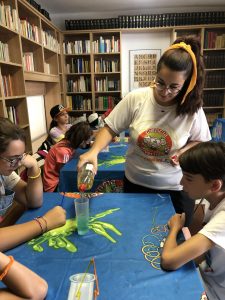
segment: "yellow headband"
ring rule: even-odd
[[[187,95],[192,91],[195,86],[197,78],[197,64],[195,55],[191,48],[191,46],[183,42],[179,42],[181,43],[174,44],[169,47],[166,51],[173,49],[180,48],[181,48],[188,52],[190,55],[192,59],[193,63],[193,71],[191,79],[189,85],[185,94],[182,100],[181,104],[183,104],[185,100]]]

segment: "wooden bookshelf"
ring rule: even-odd
[[[45,137],[41,137],[40,141],[31,142],[29,120],[26,97],[34,95],[43,94],[45,98],[45,103],[47,123],[47,128],[51,120],[49,113],[51,107],[56,104],[61,103],[64,97],[61,96],[62,70],[60,44],[61,32],[52,23],[25,0],[3,0],[1,3],[1,8],[6,14],[1,14],[0,23],[0,42],[4,44],[4,53],[0,57],[0,75],[1,79],[0,88],[0,116],[9,118],[25,130],[27,138],[27,151],[31,151],[35,152]],[[26,64],[32,67],[27,68]]]
[[[93,112],[103,112],[115,106],[121,98],[121,79],[120,64],[121,60],[120,55],[120,42],[121,38],[120,31],[106,31],[97,31],[67,32],[63,32],[64,64],[64,69],[65,73],[64,80],[66,88],[66,105],[71,107],[74,114],[81,115],[85,113],[89,114]]]

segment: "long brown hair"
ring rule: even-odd
[[[10,142],[14,140],[21,140],[25,145],[26,138],[24,130],[22,129],[18,126],[13,123],[8,119],[0,117],[0,153],[4,153],[7,149],[9,145]]]
[[[187,36],[185,37],[181,37],[175,40],[173,44],[183,42],[190,46],[195,55],[196,59],[197,67],[197,77],[196,84],[192,91],[187,95],[185,101],[181,104],[182,99],[186,92],[190,82],[193,70],[193,62],[191,57],[189,53],[185,50],[181,48],[171,49],[165,52],[161,57],[157,66],[157,73],[165,66],[174,71],[185,71],[186,79],[182,89],[176,97],[178,105],[177,106],[177,115],[183,115],[187,114],[192,115],[197,112],[199,108],[203,107],[203,100],[202,96],[203,90],[205,73],[203,59],[201,53],[201,46],[199,38],[195,36]]]

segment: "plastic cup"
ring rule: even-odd
[[[94,283],[95,278],[94,274],[86,273],[79,273],[81,274],[76,274],[69,277],[71,278],[69,278],[71,282],[68,296],[67,300],[91,300],[93,299]]]
[[[81,235],[85,235],[89,230],[88,224],[89,222],[89,198],[87,197],[82,197],[74,200],[75,206],[75,211],[76,215],[77,225],[78,234]]]
[[[120,143],[124,143],[125,141],[125,131],[121,132],[119,136],[120,138]]]

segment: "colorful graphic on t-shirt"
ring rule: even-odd
[[[140,148],[146,155],[151,156],[162,156],[167,155],[170,151],[172,146],[172,142],[171,138],[167,132],[159,128],[151,128],[149,129],[144,131],[140,134],[138,138],[137,143]]]

